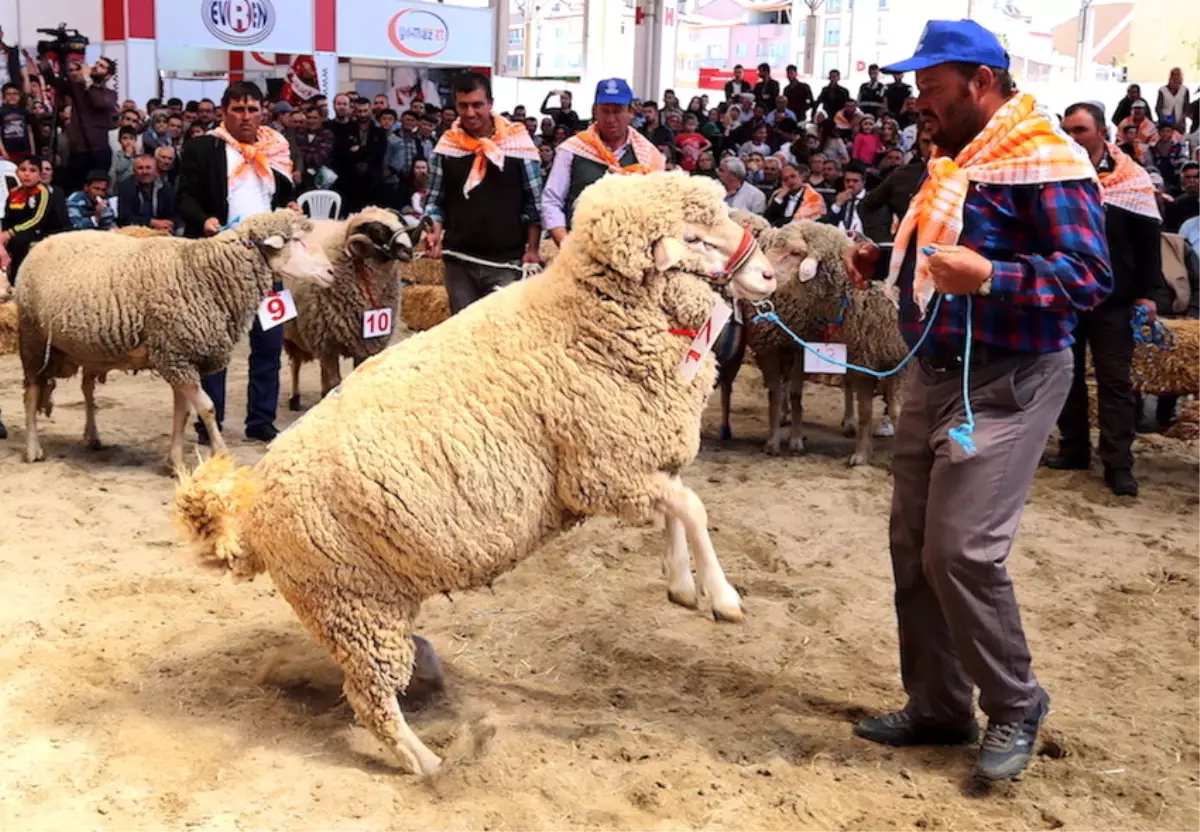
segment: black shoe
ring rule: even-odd
[[[2,421],[0,421],[0,440],[4,440],[8,438],[8,433],[6,427]]]
[[[902,709],[884,715],[863,720],[854,725],[853,731],[855,735],[873,742],[898,747],[928,745],[944,746],[970,744],[978,741],[979,731],[977,723],[970,721],[956,724],[917,722]]]
[[[1137,497],[1139,491],[1138,482],[1130,469],[1110,469],[1106,468],[1104,474],[1105,482],[1115,495]]]
[[[1012,779],[1024,770],[1032,758],[1036,741],[1041,724],[1049,710],[1050,700],[1045,691],[1039,688],[1035,703],[1019,722],[1005,723],[989,722],[981,747],[977,765],[977,773],[983,778],[993,781]]]
[[[1059,455],[1049,457],[1044,460],[1045,467],[1056,470],[1087,470],[1090,465],[1090,457],[1077,455],[1060,453]]]
[[[207,431],[201,430],[197,430],[197,444],[201,446],[207,447],[211,446],[211,441]]]
[[[245,431],[245,437],[249,440],[255,440],[269,443],[277,437],[280,432],[271,424],[266,424],[247,427]]]
[[[300,411],[301,407],[301,399],[299,394],[295,394],[288,399],[288,406],[290,411]]]

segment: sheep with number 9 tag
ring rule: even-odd
[[[296,306],[291,292],[287,288],[267,295],[260,304],[258,311],[258,317],[260,325],[263,330],[269,330],[297,317]]]

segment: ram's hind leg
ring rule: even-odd
[[[406,723],[397,700],[397,692],[406,690],[412,676],[415,651],[412,635],[417,606],[396,598],[386,601],[370,598],[339,595],[335,603],[330,599],[325,606],[305,605],[301,618],[318,639],[330,648],[334,658],[345,673],[344,691],[358,718],[413,773],[424,775],[432,773],[440,764],[440,758],[427,748]],[[310,617],[315,608],[320,619]]]
[[[83,373],[81,386],[85,404],[85,441],[89,449],[98,450],[103,447],[100,439],[96,422],[96,411],[94,395],[97,378],[96,374],[85,369]]]

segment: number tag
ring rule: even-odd
[[[365,310],[363,317],[363,338],[368,339],[390,336],[393,328],[393,312],[389,307]]]
[[[846,374],[846,367],[830,362],[835,361],[845,365],[847,358],[847,349],[845,344],[816,342],[808,345],[820,355],[808,350],[804,350],[804,369],[805,373],[824,374]]]
[[[297,311],[291,292],[285,288],[277,292],[273,292],[267,295],[261,303],[258,310],[258,316],[261,328],[265,330],[269,330],[297,317]]]
[[[708,318],[698,331],[679,366],[679,370],[685,381],[691,382],[699,371],[703,358],[707,355],[733,313],[731,307],[718,297]]]

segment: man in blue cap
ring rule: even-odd
[[[992,781],[1016,777],[1028,764],[1050,700],[1034,675],[1013,587],[1005,566],[1031,482],[1072,381],[1072,336],[1078,311],[1095,308],[1112,289],[1099,184],[1090,160],[1027,95],[1015,91],[1005,50],[993,34],[972,21],[929,21],[913,58],[883,69],[890,73],[916,71],[922,128],[931,132],[936,151],[896,235],[887,288],[898,302],[901,332],[912,345],[928,330],[918,356],[920,369],[910,378],[893,445],[894,488],[890,526],[901,670],[908,701],[900,710],[858,722],[853,731],[862,738],[894,746],[972,743],[979,737],[972,700],[974,686],[988,721],[977,763],[977,773]],[[847,256],[850,274],[860,286],[878,252],[860,244]],[[965,381],[974,421],[963,402]]]
[[[618,77],[600,81],[596,89],[592,111],[592,123],[588,129],[573,136],[559,145],[543,191],[542,206],[544,224],[555,242],[561,245],[569,229],[575,201],[585,188],[609,173],[620,175],[640,174],[664,170],[665,159],[654,145],[631,127],[634,114],[632,108],[633,94],[628,84]]]

